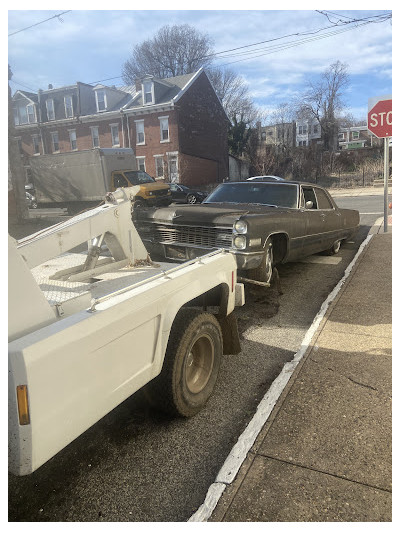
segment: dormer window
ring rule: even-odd
[[[104,111],[107,109],[107,105],[106,94],[104,90],[97,90],[95,94],[96,94],[96,99],[97,111],[99,112]]]
[[[20,125],[25,124],[32,123],[36,122],[36,117],[35,108],[34,104],[29,104],[27,105],[19,105],[13,109],[14,117],[14,121],[15,125]]]
[[[66,118],[73,118],[73,103],[72,96],[65,96],[64,98],[65,114]]]
[[[53,99],[47,99],[46,102],[46,107],[48,120],[55,120],[54,102]]]
[[[144,105],[153,104],[154,102],[154,85],[152,81],[144,81],[143,84],[142,88],[143,92],[143,101]]]

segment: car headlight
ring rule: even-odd
[[[247,233],[247,225],[246,221],[242,220],[237,220],[234,224],[234,230],[239,234],[243,234]]]
[[[234,247],[238,249],[245,249],[246,247],[246,237],[243,235],[238,235],[234,237],[233,242]]]
[[[153,196],[154,194],[154,192],[152,191],[150,191],[148,192],[149,196]]]

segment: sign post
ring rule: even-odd
[[[388,226],[388,188],[389,166],[389,139],[392,135],[392,95],[387,95],[385,96],[370,98],[368,102],[368,130],[377,137],[384,139],[384,232],[387,232]]]

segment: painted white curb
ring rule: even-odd
[[[204,502],[188,520],[188,522],[205,522],[209,519],[225,489],[235,478],[242,464],[261,430],[268,419],[274,407],[298,364],[306,352],[314,335],[326,313],[329,306],[337,296],[364,249],[374,235],[369,234],[363,242],[352,261],[346,269],[341,279],[325,300],[304,337],[299,350],[295,354],[292,360],[284,365],[282,371],[274,381],[259,404],[255,414],[231,451],[218,474],[215,481],[209,488]]]

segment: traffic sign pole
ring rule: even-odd
[[[389,166],[389,138],[385,138],[384,141],[384,232],[388,232],[388,188]]]

